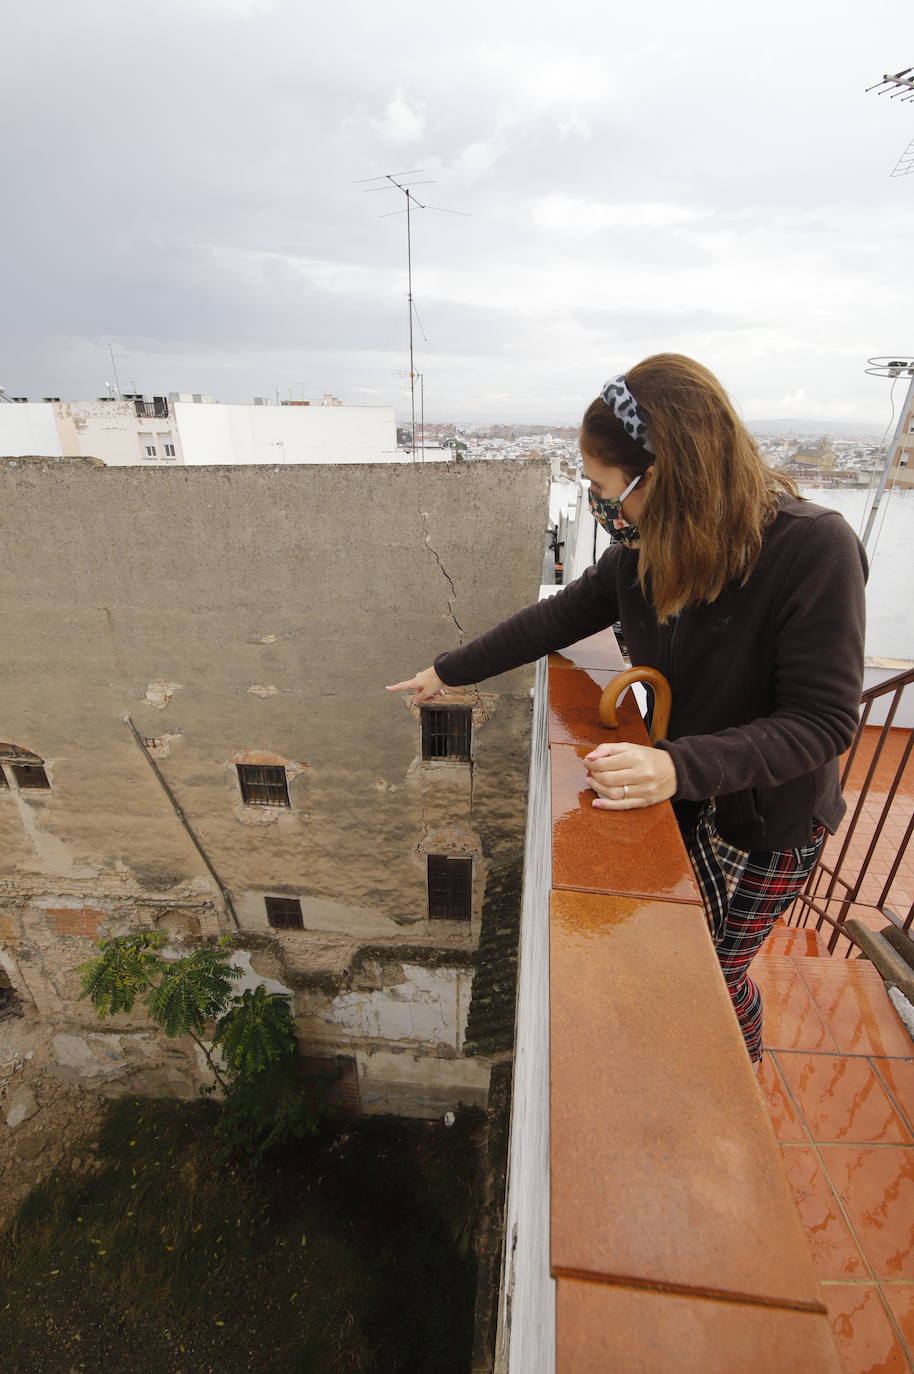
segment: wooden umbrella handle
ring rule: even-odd
[[[619,673],[607,684],[601,696],[598,713],[600,724],[609,728],[617,728],[618,723],[616,707],[619,698],[628,687],[637,682],[643,683],[652,689],[654,704],[650,739],[652,744],[666,738],[671,708],[671,690],[667,679],[658,670],[648,667],[633,667]]]

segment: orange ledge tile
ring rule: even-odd
[[[553,892],[551,921],[550,1012],[551,1040],[552,1262],[554,1271],[752,1297],[796,1307],[822,1308],[812,1261],[701,910],[691,906],[589,893]]]
[[[592,805],[595,795],[586,784],[586,765],[582,762],[590,746],[552,745],[551,749],[552,801],[553,887],[585,891],[594,891],[696,903],[701,901],[690,862],[669,804],[616,812],[595,809]]]
[[[558,1282],[556,1300],[556,1374],[679,1374],[786,1374],[841,1374],[842,1368],[827,1316],[734,1302],[727,1302],[562,1278]]]
[[[619,728],[613,730],[599,724],[599,705],[603,690],[616,674],[610,670],[550,667],[549,676],[548,707],[548,739],[550,744],[587,745],[588,750],[601,743],[625,740],[645,744],[649,744],[649,738],[636,702],[630,690],[626,691],[618,705]]]

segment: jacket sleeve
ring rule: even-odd
[[[618,619],[615,566],[620,549],[610,547],[596,564],[553,596],[528,606],[458,648],[441,654],[434,661],[435,672],[447,686],[456,686],[478,682],[536,660],[545,654],[562,648],[611,625]]]
[[[774,787],[817,768],[849,748],[857,728],[863,677],[866,557],[857,537],[840,514],[832,513],[805,524],[778,593],[773,665],[774,707],[770,713],[747,724],[707,735],[687,736],[657,744],[672,756],[677,773],[677,798],[700,800],[755,787]]]

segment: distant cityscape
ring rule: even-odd
[[[767,423],[758,427],[749,426],[767,462],[801,481],[827,487],[868,487],[885,464],[885,450],[879,439],[870,433],[850,434],[772,434],[773,424]],[[550,459],[554,476],[573,477],[578,464],[577,428],[573,426],[551,427],[540,425],[481,425],[427,424],[417,438],[417,447],[433,451],[442,446],[454,448],[458,456],[471,460],[485,458]],[[409,428],[399,426],[398,441],[405,446],[409,445]],[[895,475],[903,481],[907,464],[906,451]]]
[[[297,462],[393,462],[498,459],[548,459],[553,481],[573,480],[580,469],[577,425],[433,422],[397,423],[392,405],[350,405],[327,393],[317,399],[284,400],[261,396],[246,404],[221,404],[207,394],[173,392],[149,398],[140,393],[121,393],[109,385],[105,395],[82,401],[63,401],[55,395],[36,400],[0,395],[0,456],[91,457],[110,465],[175,463],[180,465]],[[914,382],[893,436],[875,434],[866,423],[806,421],[799,418],[748,422],[765,460],[807,486],[864,489],[876,484],[891,453],[889,486],[914,487]]]

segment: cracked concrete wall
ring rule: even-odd
[[[473,763],[422,763],[417,714],[383,687],[428,665],[436,655],[537,598],[547,506],[547,464],[505,461],[448,464],[105,469],[85,460],[0,459],[0,597],[5,608],[5,667],[0,694],[0,739],[43,758],[51,789],[0,788],[0,942],[33,1004],[48,1015],[83,1016],[72,1004],[72,970],[92,953],[96,934],[171,919],[179,937],[231,929],[219,890],[123,718],[129,715],[234,902],[242,931],[273,937],[282,953],[282,976],[344,973],[364,943],[472,950],[476,945],[487,866],[522,849],[532,669],[523,668],[451,698],[475,706]],[[474,914],[471,923],[428,921],[424,856],[431,851],[474,857]],[[237,762],[279,763],[288,775],[290,809],[245,806],[239,793]],[[300,898],[305,931],[272,931],[266,921],[265,895]]]

